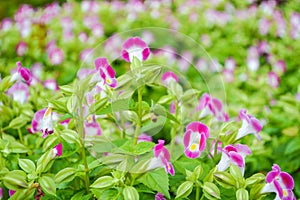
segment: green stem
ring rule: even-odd
[[[140,86],[138,89],[138,121],[136,127],[135,133],[134,136],[133,145],[135,146],[137,144],[139,133],[140,135],[140,130],[142,123],[142,89],[144,89]]]
[[[200,187],[198,186],[196,186],[196,198],[194,199],[199,200],[200,198]],[[201,197],[201,199],[202,199],[202,198]]]
[[[79,108],[78,131],[78,133],[80,137],[81,152],[83,161],[84,163],[85,171],[85,175],[84,179],[85,183],[86,191],[89,192],[89,187],[90,183],[89,178],[89,170],[87,161],[86,157],[86,153],[84,145],[84,120],[83,113],[82,102],[83,104],[82,98],[78,98]]]
[[[173,151],[175,144],[175,139],[177,131],[177,124],[175,121],[171,130],[171,139],[170,152],[174,152]],[[175,107],[176,109],[175,113],[175,117],[177,120],[178,112],[179,108],[178,110],[178,103],[176,99],[175,103]]]
[[[22,133],[20,128],[18,128],[18,133],[21,143],[24,144]]]

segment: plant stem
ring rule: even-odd
[[[89,171],[88,164],[87,162],[85,149],[84,144],[84,123],[83,108],[83,104],[82,98],[78,97],[79,109],[78,129],[78,133],[80,137],[81,152],[83,161],[84,162],[85,172],[85,177],[84,179],[85,183],[86,191],[89,192],[89,187],[90,183],[89,178]]]
[[[174,152],[173,151],[175,144],[175,139],[177,131],[177,123],[175,122],[174,121],[173,126],[171,130],[171,139],[170,152]],[[176,99],[175,104],[175,110],[176,108],[175,113],[175,118],[177,119],[179,107],[178,109],[178,103]]]
[[[135,146],[137,144],[138,138],[139,135],[142,122],[142,89],[143,89],[141,85],[138,89],[138,121],[136,127],[135,133],[134,136],[133,145]]]
[[[24,144],[22,133],[20,128],[18,128],[18,133],[21,143]]]
[[[196,186],[196,198],[194,199],[199,200],[200,196],[200,187],[198,186]]]

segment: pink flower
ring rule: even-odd
[[[159,167],[164,167],[166,171],[166,173],[170,173],[173,176],[175,173],[173,166],[169,161],[170,159],[170,154],[168,150],[164,147],[164,140],[158,140],[158,144],[154,147],[154,158],[151,160],[149,165],[147,169],[150,170]]]
[[[22,56],[26,54],[27,50],[27,44],[25,42],[21,41],[17,44],[16,48],[16,52],[18,56]]]
[[[125,41],[123,45],[122,54],[123,59],[128,62],[132,62],[133,58],[134,57],[135,57],[141,61],[146,61],[150,54],[150,49],[146,43],[138,37],[132,37]]]
[[[221,159],[217,165],[217,166],[218,171],[225,171],[230,165],[231,164],[237,165],[240,169],[243,175],[244,173],[245,163],[245,159],[246,155],[250,155],[251,154],[251,150],[249,149],[247,145],[237,144],[235,146],[230,144],[231,145],[227,145],[222,151],[222,154]]]
[[[19,62],[16,63],[17,67],[17,72],[13,74],[10,81],[12,82],[16,81],[21,80],[25,82],[26,82],[27,85],[31,85],[30,84],[32,80],[32,76],[30,70],[26,68],[22,67],[21,63]]]
[[[271,171],[267,174],[266,179],[266,184],[263,188],[261,192],[261,193],[276,192],[276,195],[275,200],[296,200],[296,199],[292,191],[294,187],[294,181],[291,175],[286,172],[282,172],[280,168],[277,164],[274,164]]]
[[[42,137],[44,138],[48,136],[48,134],[52,134],[54,131],[53,127],[52,112],[52,108],[50,107],[48,107],[45,112],[43,116],[42,123],[43,124],[42,127],[43,136]]]
[[[51,64],[56,65],[58,65],[62,63],[64,59],[64,55],[63,51],[58,48],[54,48],[56,49],[51,50],[48,55],[49,57],[49,61],[50,59]]]
[[[163,194],[158,192],[155,196],[155,200],[167,200],[165,199]]]
[[[13,24],[13,21],[9,18],[4,18],[1,23],[1,30],[6,31],[10,30]]]
[[[170,105],[169,110],[171,114],[175,114],[176,112],[176,106],[174,101],[172,101]]]
[[[230,119],[229,118],[228,114],[223,111],[223,107],[222,103],[219,99],[211,97],[209,94],[205,93],[204,93],[200,99],[199,105],[197,107],[197,111],[199,111],[201,110],[200,116],[198,117],[202,118],[210,114],[212,114],[217,120],[226,122]]]
[[[179,81],[178,77],[175,73],[171,71],[169,71],[165,72],[162,76],[162,83],[167,86],[168,85],[172,82],[172,81],[177,82]]]
[[[237,140],[247,135],[253,133],[260,141],[261,137],[258,133],[262,130],[263,127],[260,121],[251,115],[247,114],[246,111],[247,113],[246,109],[241,109],[239,113],[239,118],[243,121],[242,126],[239,130],[237,135],[236,140]]]
[[[100,72],[100,75],[105,84],[109,85],[110,87],[115,88],[117,85],[117,81],[115,77],[116,72],[113,69],[109,64],[106,58],[97,58],[94,63],[95,65],[96,70]]]
[[[0,199],[4,198],[3,197],[3,188],[0,188]]]
[[[274,72],[273,73],[272,71],[268,73],[268,76],[267,81],[270,86],[274,88],[277,88],[279,86],[280,80],[279,76]]]
[[[258,51],[256,47],[253,46],[248,49],[247,65],[249,70],[252,71],[257,71],[259,67],[259,56]]]
[[[52,149],[53,157],[53,158],[62,156],[62,150],[63,148],[62,143],[60,143]]]
[[[273,71],[277,73],[278,74],[282,74],[286,72],[286,64],[284,60],[278,60],[272,67]]]
[[[189,158],[196,158],[200,156],[201,152],[205,149],[206,145],[206,141],[207,139],[210,135],[209,130],[207,126],[199,122],[192,122],[187,125],[185,134],[184,135],[184,151],[185,155]]]
[[[84,131],[85,137],[87,136],[91,137],[96,136],[98,136],[102,134],[102,130],[99,124],[99,122],[98,124],[95,118],[95,115],[89,115],[85,121],[84,124]]]
[[[56,80],[52,79],[47,79],[49,80],[45,80],[44,83],[44,87],[47,89],[55,91],[59,90],[58,83],[57,85]]]
[[[224,78],[225,81],[229,83],[233,82],[234,78],[234,71],[233,70],[225,69],[227,68],[223,69],[222,74]]]
[[[152,142],[152,137],[146,134],[147,133],[143,133],[139,135],[138,138],[138,142]]]
[[[14,101],[18,101],[19,103],[23,104],[27,102],[28,102],[29,93],[29,89],[28,85],[22,82],[16,82],[7,92],[8,95],[12,96],[12,97]]]

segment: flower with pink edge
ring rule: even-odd
[[[138,60],[143,61],[147,60],[150,54],[150,49],[146,43],[141,39],[138,37],[132,37],[125,41],[123,45],[122,54],[123,59],[128,62],[132,62],[133,61],[133,57],[136,57]]]
[[[105,85],[106,84],[110,86],[110,87],[115,88],[117,85],[117,81],[115,77],[116,72],[113,69],[109,64],[106,58],[97,58],[94,62],[96,70],[99,71],[101,77]]]
[[[210,134],[209,130],[207,126],[199,122],[192,122],[187,125],[185,134],[184,135],[184,152],[187,157],[193,159],[199,157],[201,153],[205,148],[206,146],[206,141],[208,137],[209,139]]]

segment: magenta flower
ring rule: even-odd
[[[217,166],[218,171],[225,171],[230,165],[231,164],[237,165],[240,169],[243,175],[244,173],[245,163],[245,159],[246,155],[250,155],[251,153],[251,151],[247,145],[237,144],[235,146],[233,145],[228,145],[222,150],[222,154],[221,159],[217,165]]]
[[[16,191],[14,190],[9,190],[9,192],[8,192],[10,197],[14,195]]]
[[[146,61],[150,54],[150,49],[146,43],[138,37],[132,37],[125,41],[124,45],[123,43],[122,55],[123,59],[128,62],[132,62],[133,58],[134,57],[135,57],[141,61]]]
[[[170,105],[169,110],[171,114],[175,114],[176,113],[176,109],[177,109],[174,101],[172,101]]]
[[[275,200],[296,200],[296,199],[292,191],[294,187],[294,181],[291,175],[286,172],[282,172],[280,168],[277,164],[274,164],[271,171],[267,174],[266,179],[266,184],[263,188],[261,192],[261,193],[276,192],[276,195]]]
[[[24,104],[24,103],[28,102],[29,93],[29,89],[28,85],[22,82],[16,82],[7,92],[8,95],[12,96],[13,100],[19,102],[20,104]]]
[[[53,158],[62,156],[62,150],[63,148],[62,143],[59,143],[59,144],[55,146],[52,150],[53,156],[52,155]]]
[[[270,86],[274,88],[277,88],[279,86],[280,80],[279,76],[274,72],[272,71],[268,73],[268,76],[267,81]]]
[[[52,134],[54,132],[53,125],[52,112],[52,108],[50,107],[48,107],[45,112],[43,116],[42,123],[42,129],[43,135],[42,137],[44,138],[48,136],[48,134]]]
[[[25,53],[27,52],[27,44],[25,42],[21,41],[17,44],[16,48],[16,52],[18,56],[22,56],[26,54]]]
[[[55,48],[51,50],[48,55],[49,57],[50,63],[54,65],[58,65],[62,63],[64,59],[64,55],[63,51],[58,48]]]
[[[252,133],[260,140],[261,140],[261,136],[258,133],[262,130],[263,126],[260,121],[251,115],[247,114],[246,111],[247,113],[246,109],[241,109],[239,113],[239,118],[243,121],[242,126],[238,131],[238,133],[236,139],[237,140],[247,135]]]
[[[95,118],[95,115],[91,115],[89,116],[88,116],[84,123],[84,131],[85,137],[87,136],[91,137],[96,136],[98,136],[102,134],[102,130],[99,124],[99,122],[98,124]]]
[[[175,173],[173,165],[169,162],[170,158],[170,154],[168,150],[164,147],[164,140],[158,140],[158,144],[154,147],[154,158],[151,160],[147,169],[149,170],[154,169],[160,167],[164,167],[166,171],[166,173],[170,173],[173,176]]]
[[[169,71],[165,72],[162,76],[162,83],[167,86],[168,85],[172,82],[175,81],[173,82],[177,82],[179,81],[178,77],[175,73],[171,71]]]
[[[201,109],[201,112],[199,117],[202,118],[210,114],[212,114],[217,120],[227,122],[229,119],[229,117],[227,113],[223,111],[223,107],[222,103],[219,99],[211,97],[209,94],[205,93],[204,93],[200,99],[199,105],[197,107],[197,111],[200,111]]]
[[[0,188],[0,199],[4,198],[3,197],[3,188]]]
[[[115,77],[116,72],[113,69],[109,64],[106,58],[97,58],[94,63],[95,65],[96,70],[100,72],[100,75],[105,84],[109,85],[110,87],[115,88],[117,85],[117,81]]]
[[[17,67],[17,72],[13,74],[10,81],[12,82],[16,81],[21,80],[25,82],[26,82],[27,85],[30,85],[32,78],[32,76],[30,70],[26,68],[22,67],[21,63],[19,62],[16,63]]]
[[[199,122],[192,122],[187,125],[185,134],[184,135],[184,151],[185,155],[189,158],[196,158],[200,156],[201,152],[205,149],[206,145],[206,141],[207,139],[210,135],[209,130],[207,126]]]
[[[278,74],[282,74],[286,72],[286,64],[284,60],[278,60],[272,67],[274,72],[276,72]]]
[[[155,200],[167,200],[165,199],[163,194],[158,192],[155,196]]]
[[[138,138],[138,143],[141,142],[152,142],[152,137],[146,134],[147,133],[143,133],[139,135]]]
[[[1,30],[6,31],[10,30],[11,29],[13,25],[13,21],[9,18],[4,18],[1,23]]]

